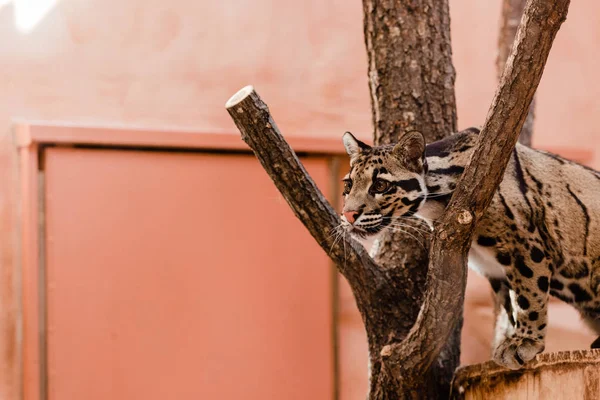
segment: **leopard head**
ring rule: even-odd
[[[413,131],[404,135],[397,144],[372,147],[355,138],[350,132],[346,132],[343,137],[344,146],[350,158],[350,172],[343,178],[344,188],[343,192],[344,204],[341,218],[343,227],[348,231],[360,237],[367,237],[378,233],[395,222],[398,218],[412,216],[418,211],[427,195],[425,180],[427,165],[425,157],[425,140],[421,133]]]

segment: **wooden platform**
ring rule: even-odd
[[[460,368],[457,372],[453,383],[451,399],[484,400],[505,399],[518,400],[522,399],[559,400],[595,400],[600,399],[600,350],[582,350],[577,351],[550,353],[544,353],[539,355],[530,363],[520,370],[515,371],[499,366],[492,361]]]

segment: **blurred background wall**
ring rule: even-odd
[[[184,128],[196,131],[232,131],[234,127],[223,107],[224,102],[241,86],[252,83],[269,103],[283,132],[289,135],[339,136],[344,130],[350,130],[367,139],[371,132],[368,88],[366,81],[366,59],[362,31],[362,6],[360,1],[229,0],[216,2],[184,0],[161,1],[153,0],[0,0],[0,131],[6,134],[11,118],[54,119],[86,124],[122,124],[164,128]],[[600,4],[592,0],[584,0],[574,3],[555,43],[539,91],[535,135],[535,145],[596,147],[600,118],[600,85],[595,78],[600,66],[600,55],[595,51],[600,34],[598,19]],[[452,34],[460,128],[482,124],[496,86],[495,60],[500,1],[452,0],[451,4]],[[28,4],[50,5],[47,14],[24,19],[20,27],[15,15],[20,3],[23,15],[28,15]]]
[[[337,138],[348,129],[367,141],[371,134],[370,102],[366,77],[366,57],[362,33],[362,6],[360,1],[334,0],[227,0],[216,2],[191,0],[0,0],[0,138],[5,144],[11,141],[11,120],[43,120],[76,125],[127,126],[169,130],[173,129],[212,133],[236,133],[223,105],[230,95],[246,84],[252,83],[268,103],[284,135]],[[572,2],[568,18],[558,35],[538,92],[533,145],[576,156],[596,168],[600,167],[600,156],[596,150],[600,141],[600,82],[596,79],[600,64],[597,44],[600,40],[600,3],[593,0]],[[450,0],[459,128],[482,124],[496,87],[495,56],[501,1]],[[363,398],[365,357],[361,324],[352,308],[352,298],[342,287],[340,343],[342,398]],[[0,229],[4,232],[14,231],[16,224],[12,211],[18,206],[13,192],[6,189],[15,183],[15,171],[7,167],[11,158],[10,146],[0,147]],[[487,359],[487,342],[491,320],[482,327],[479,313],[472,324],[467,310],[463,361],[469,363]],[[14,240],[0,241],[0,261],[4,271],[17,262]],[[470,281],[471,298],[486,303],[487,282]],[[559,318],[576,335],[580,328],[576,319]],[[4,355],[13,350],[4,341],[0,348]]]

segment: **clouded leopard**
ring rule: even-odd
[[[600,198],[600,173],[552,154],[516,144],[503,179],[489,208],[478,224],[469,254],[469,266],[488,278],[504,309],[499,316],[492,359],[497,363],[516,370],[543,351],[547,324],[548,295],[552,295],[576,307],[588,323],[600,334]],[[425,146],[424,136],[417,132],[406,133],[397,144],[371,147],[347,133],[342,138],[350,159],[350,171],[344,179],[344,203],[342,223],[346,230],[360,237],[374,236],[406,217],[418,216],[430,222],[441,216],[476,145],[479,129],[471,128]],[[591,346],[598,347],[600,337]]]

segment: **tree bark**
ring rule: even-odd
[[[467,167],[443,216],[436,223],[432,242],[426,289],[416,322],[407,335],[403,336],[405,322],[398,320],[402,317],[401,308],[405,301],[395,275],[386,268],[378,266],[353,239],[345,237],[336,242],[332,233],[340,223],[338,217],[319,191],[279,132],[265,104],[251,87],[244,88],[227,102],[226,108],[248,144],[297,216],[336,264],[351,286],[368,335],[370,356],[380,365],[377,374],[372,376],[370,399],[387,399],[443,397],[449,393],[431,393],[429,374],[460,318],[465,287],[467,254],[475,226],[487,208],[499,184],[526,117],[528,108],[541,77],[555,35],[566,16],[569,0],[530,0],[526,8],[515,46],[507,64],[470,163]]]
[[[368,79],[371,97],[375,144],[395,143],[406,131],[415,130],[421,131],[428,143],[439,140],[457,130],[456,104],[454,91],[455,71],[452,61],[449,8],[447,0],[363,0],[365,42],[368,56]],[[403,299],[397,306],[398,322],[395,332],[398,340],[405,338],[416,319],[422,302],[429,261],[428,256],[430,236],[425,234],[418,237],[400,232],[386,232],[377,245],[376,262],[387,270]],[[439,359],[426,374],[428,398],[447,398],[453,373],[460,363],[460,334],[462,323],[462,316]],[[379,354],[371,351],[371,385],[376,385],[381,367]],[[374,343],[372,348],[380,348],[386,343]]]
[[[507,59],[514,43],[518,27],[521,20],[527,0],[503,0],[502,4],[501,23],[498,44],[498,53],[496,62],[498,79],[501,78]],[[535,114],[535,96],[530,106],[528,114],[519,138],[519,142],[531,147]]]
[[[372,105],[375,144],[393,143],[408,130],[417,130],[427,135],[426,140],[436,141],[457,130],[456,108],[454,88],[455,72],[452,62],[448,0],[363,0],[365,42],[368,55],[368,74]]]

